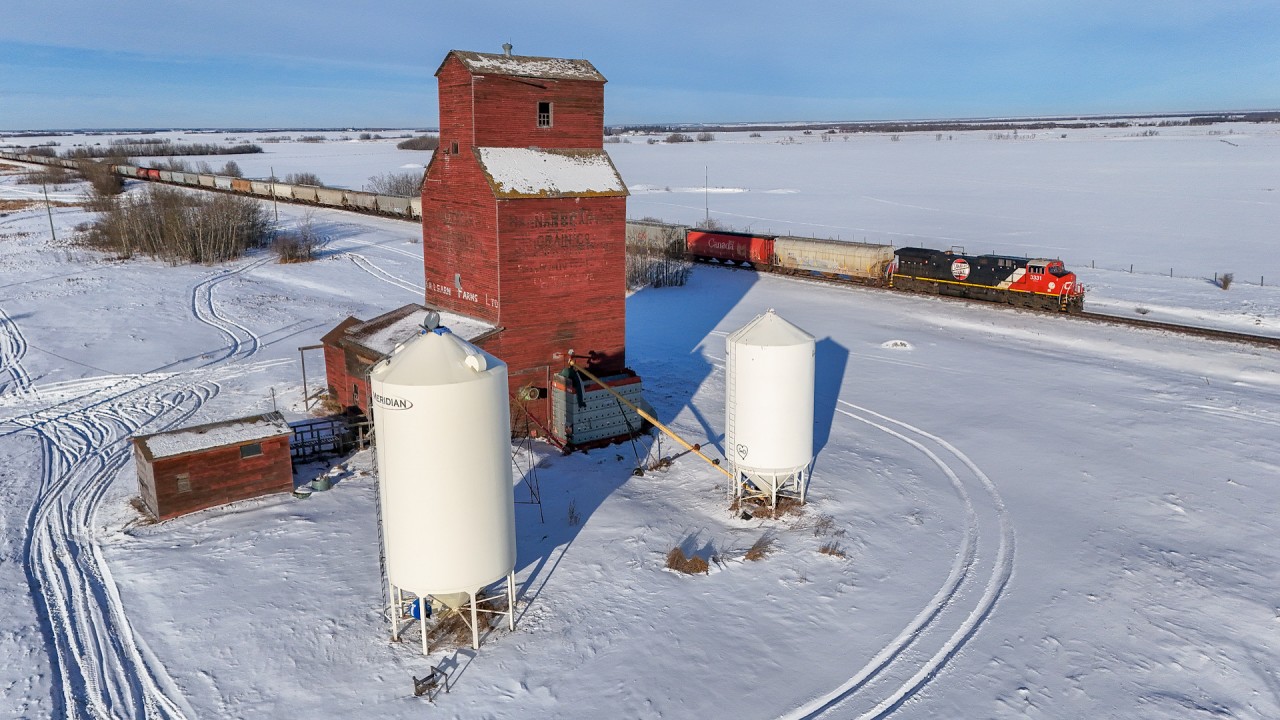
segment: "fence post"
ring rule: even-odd
[[[1131,264],[1129,272],[1131,273],[1129,274],[1133,274],[1133,264]]]

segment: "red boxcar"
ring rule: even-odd
[[[693,257],[719,260],[723,262],[759,264],[769,265],[773,263],[774,247],[774,238],[770,236],[757,236],[747,233],[700,230],[695,229],[689,231],[686,238],[688,254]]]

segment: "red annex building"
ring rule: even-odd
[[[450,51],[437,71],[440,115],[440,144],[427,167],[422,187],[423,246],[426,306],[494,328],[473,341],[508,364],[513,402],[512,423],[572,446],[601,442],[639,429],[640,419],[599,388],[562,376],[572,350],[574,360],[639,402],[640,380],[625,367],[625,246],[627,189],[603,146],[604,77],[586,60],[518,56],[503,54]],[[327,361],[330,384],[352,385],[350,361]]]

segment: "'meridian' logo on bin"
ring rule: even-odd
[[[376,404],[381,407],[394,410],[407,409],[411,408],[413,405],[411,401],[401,398],[382,395],[373,391],[372,396]]]

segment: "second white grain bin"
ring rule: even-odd
[[[725,454],[735,479],[732,488],[735,496],[767,499],[773,508],[779,495],[790,495],[804,501],[808,471],[813,459],[815,372],[816,343],[813,336],[782,318],[771,309],[727,337],[726,346],[727,381]]]
[[[404,606],[406,591],[416,598],[416,612],[427,609],[430,601],[456,608],[469,605],[474,645],[478,647],[477,613],[504,613],[513,624],[515,537],[507,368],[503,362],[440,327],[408,340],[372,368],[369,375],[374,418],[384,552],[392,605],[393,637],[399,639],[398,609]],[[481,590],[506,578],[505,607],[496,602],[503,595],[482,597]]]

